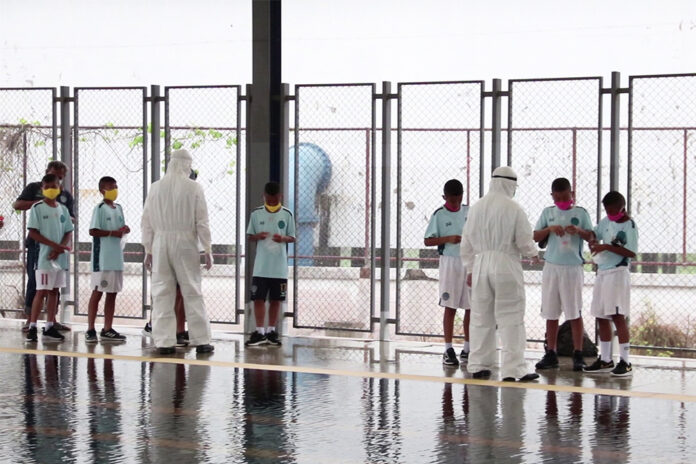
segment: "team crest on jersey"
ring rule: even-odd
[[[60,218],[60,222],[63,223],[67,220],[66,219],[64,215],[61,215]]]
[[[106,287],[108,286],[108,282],[106,280],[102,280],[101,283],[101,287]]]
[[[572,225],[576,225],[575,226],[579,225],[580,221],[579,220],[577,217],[573,217],[570,221]]]
[[[285,227],[285,222],[281,220],[278,222],[278,226],[280,229],[284,229]]]
[[[448,292],[444,292],[442,295],[442,300],[445,301],[449,300],[450,296]]]

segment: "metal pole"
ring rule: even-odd
[[[615,191],[619,189],[619,165],[620,161],[619,157],[620,133],[620,72],[612,72],[611,89],[610,95],[611,101],[611,113],[610,122],[611,126],[610,137],[610,190]]]
[[[148,139],[147,135],[148,119],[148,106],[147,89],[145,86],[142,90],[142,132],[143,140],[142,153],[143,187],[143,194],[142,198],[144,203],[147,196],[148,188],[148,174],[147,170],[148,156]],[[148,273],[145,267],[143,258],[142,271],[141,315],[144,319],[146,317],[147,303],[147,283]],[[159,105],[152,97],[152,105]],[[159,145],[159,138],[157,137],[157,142]]]
[[[403,129],[402,122],[402,87],[399,83],[397,86],[397,158],[396,189],[397,193],[396,200],[396,260],[395,264],[396,276],[395,302],[396,316],[396,332],[398,333],[400,329],[401,281],[402,256],[403,255],[401,235],[402,231],[402,210],[401,206],[402,200],[402,141],[403,143],[402,135]]]
[[[387,322],[389,315],[390,291],[390,239],[391,171],[391,82],[383,81],[382,86],[382,185],[381,200],[382,204],[381,225],[381,277],[380,282],[381,286],[380,307],[380,341],[388,341]]]
[[[235,214],[235,231],[235,301],[234,305],[235,309],[235,324],[239,323],[239,302],[245,300],[239,298],[242,296],[240,283],[241,259],[242,248],[241,237],[241,171],[242,167],[241,152],[241,139],[242,101],[244,98],[241,94],[241,87],[238,87],[238,96],[236,104],[236,138],[237,142],[236,147],[236,165],[235,182],[238,193],[236,197]]]
[[[165,171],[168,164],[169,158],[171,154],[171,148],[172,144],[171,139],[170,116],[169,111],[169,88],[165,87],[164,105],[165,121],[165,156],[164,165]],[[154,182],[154,176],[153,179]]]
[[[57,109],[57,105],[56,90],[55,87],[52,91],[52,159],[56,161],[58,154],[58,132]]]
[[[478,198],[482,197],[484,193],[485,160],[485,97],[486,99],[485,90],[485,84],[482,82],[480,86],[480,116],[479,139],[479,194]]]
[[[493,79],[492,100],[492,146],[491,167],[491,171],[500,166],[501,156],[501,85],[502,87],[501,79]],[[508,133],[508,144],[511,144],[511,135],[509,130]],[[509,161],[511,161],[511,153],[508,153]]]
[[[73,312],[76,312],[79,305],[79,291],[78,287],[79,265],[79,176],[78,172],[79,166],[79,144],[75,144],[73,153],[69,102],[74,101],[73,119],[74,133],[77,141],[78,133],[78,92],[75,90],[74,98],[70,99],[70,88],[66,86],[60,86],[60,108],[61,160],[69,167],[63,182],[72,187],[72,193],[74,198],[73,209],[75,216],[75,225],[73,235],[73,261],[74,265],[73,307]],[[66,304],[65,298],[61,298],[61,307],[60,316],[61,322],[65,322],[66,318],[65,308]],[[69,284],[70,272],[68,272],[68,282],[66,282],[66,289]]]
[[[160,135],[161,129],[161,112],[160,103],[162,100],[160,86],[158,85],[151,85],[151,112],[151,132],[150,136],[151,142],[151,183],[159,180],[161,168],[160,165],[161,161],[160,157],[161,147]],[[145,190],[143,194],[147,194]]]

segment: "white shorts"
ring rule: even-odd
[[[99,272],[92,272],[91,277],[91,284],[92,290],[95,290],[99,292],[110,293],[117,293],[121,291],[123,286],[123,271],[103,271]]]
[[[542,302],[541,313],[542,317],[548,320],[558,320],[563,313],[566,320],[573,320],[581,317],[582,303],[583,271],[582,265],[558,265],[547,262],[544,265],[542,273]]]
[[[56,288],[62,288],[66,286],[67,278],[67,271],[63,270],[57,270],[53,269],[49,270],[39,270],[35,270],[36,290],[52,290]]]
[[[597,318],[609,319],[614,315],[621,315],[628,316],[630,311],[630,273],[627,265],[611,269],[598,271],[595,282],[593,293],[593,299],[591,307],[591,314]]]
[[[442,255],[439,259],[439,305],[443,307],[470,309],[470,297],[471,289],[466,284],[467,272],[466,268],[463,264],[460,257]]]

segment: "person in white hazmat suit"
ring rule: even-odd
[[[201,288],[199,241],[205,253],[205,268],[210,269],[212,262],[211,240],[206,200],[201,185],[189,178],[193,158],[185,149],[172,152],[166,172],[162,179],[152,184],[144,206],[142,221],[142,239],[146,254],[145,266],[152,271],[151,291],[153,303],[152,316],[153,337],[160,354],[172,354],[176,343],[176,321],[174,309],[177,282],[180,287],[184,302],[185,312],[189,327],[189,340],[199,354],[212,352],[210,324],[205,309]]]
[[[520,260],[521,256],[536,257],[538,253],[531,226],[525,213],[518,203],[512,199],[517,187],[517,175],[511,167],[503,166],[493,171],[488,193],[470,208],[467,222],[463,228],[460,250],[463,263],[469,271],[468,281],[472,288],[471,313],[470,355],[467,368],[474,378],[488,378],[496,361],[496,326],[501,338],[502,350],[501,375],[504,381],[528,381],[538,378],[538,374],[527,372],[524,356],[526,337],[524,322],[525,294],[522,269]]]

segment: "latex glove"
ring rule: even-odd
[[[211,268],[213,264],[213,258],[212,254],[208,253],[206,253],[205,256],[205,263],[204,268],[207,270],[211,269]]]
[[[147,270],[151,272],[152,270],[152,254],[147,254],[144,261],[144,264]]]

